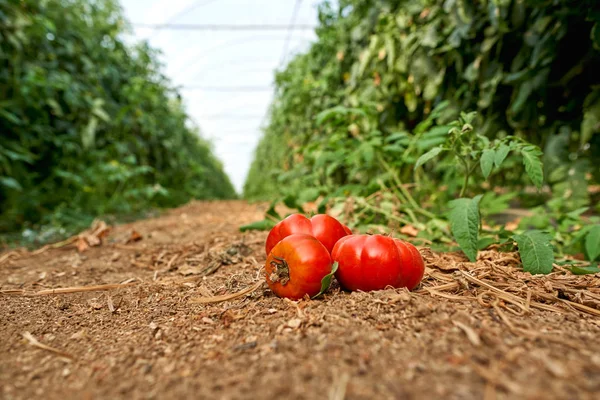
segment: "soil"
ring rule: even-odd
[[[146,398],[427,399],[591,399],[600,397],[600,276],[573,276],[560,268],[550,275],[536,278],[519,270],[517,255],[482,251],[476,264],[470,263],[459,254],[435,253],[420,247],[428,267],[421,287],[412,293],[402,289],[347,293],[334,286],[322,299],[293,301],[278,298],[265,286],[227,301],[204,303],[251,287],[264,279],[260,270],[266,258],[264,251],[265,232],[239,232],[239,225],[262,219],[266,206],[235,202],[194,202],[157,218],[113,227],[109,232],[102,227],[73,241],[33,252],[0,253],[0,399],[59,398]],[[124,283],[103,291],[81,291],[86,286]],[[44,294],[43,289],[72,288],[65,293]]]

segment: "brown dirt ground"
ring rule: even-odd
[[[219,303],[201,304],[190,302],[198,298],[233,293],[254,285],[264,258],[264,232],[239,233],[238,226],[261,218],[266,207],[239,202],[195,202],[157,218],[114,227],[101,244],[80,253],[71,245],[36,253],[0,253],[0,399],[52,398],[161,398],[420,399],[433,398],[456,399],[600,399],[600,276],[575,277],[560,270],[546,277],[533,277],[516,269],[514,256],[490,251],[482,252],[477,263],[469,263],[456,254],[436,254],[422,247],[428,269],[421,289],[411,293],[396,289],[367,293],[346,293],[335,287],[322,299],[294,302],[275,297],[265,286],[245,296]],[[45,289],[125,282],[131,285],[110,290],[33,296],[33,292]],[[62,353],[31,345],[33,339]],[[141,235],[141,240],[126,243],[134,231]]]

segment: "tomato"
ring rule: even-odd
[[[343,228],[347,235],[352,235],[352,233],[349,227],[348,227],[344,224],[342,224]]]
[[[267,238],[265,249],[267,256],[276,244],[284,238],[292,234],[302,233],[311,235],[317,238],[326,248],[330,253],[338,240],[342,237],[351,234],[350,229],[331,216],[324,214],[318,214],[309,219],[301,214],[292,214],[277,224],[270,232]]]
[[[322,279],[331,272],[333,263],[327,249],[313,236],[306,234],[293,234],[283,239],[273,247],[268,256],[265,267],[267,284],[276,295],[292,299],[300,299],[306,295],[313,297],[320,292]]]
[[[344,237],[337,242],[332,253],[332,259],[340,264],[335,275],[341,286],[346,289],[367,291],[383,289],[388,286],[399,288],[406,287],[410,290],[414,289],[420,282],[424,274],[424,262],[418,250],[412,244],[386,236],[378,235],[353,235]]]

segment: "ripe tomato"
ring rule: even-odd
[[[338,262],[339,266],[335,275],[341,286],[349,290],[359,290],[366,291],[383,289],[387,286],[392,286],[397,288],[406,287],[410,290],[414,289],[420,282],[424,274],[424,262],[419,252],[412,244],[386,236],[378,235],[351,235],[340,239],[335,246],[332,253],[333,260]]]
[[[324,214],[318,214],[309,219],[301,214],[292,214],[277,224],[270,232],[267,238],[265,249],[268,256],[272,248],[280,241],[284,238],[292,234],[302,233],[311,235],[317,238],[326,248],[330,253],[338,240],[342,237],[351,234],[350,229],[331,216]]]
[[[294,299],[301,299],[308,294],[311,298],[320,292],[322,279],[331,272],[333,264],[329,252],[315,237],[305,234],[293,234],[281,240],[269,253],[265,266],[267,283],[273,292],[279,296]]]

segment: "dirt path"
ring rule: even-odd
[[[410,294],[399,289],[370,293],[344,293],[335,288],[323,300],[294,302],[277,298],[264,287],[247,296],[216,304],[190,304],[193,299],[236,292],[254,284],[265,257],[263,243],[267,233],[239,233],[238,226],[261,218],[264,208],[239,202],[193,203],[156,219],[115,227],[101,245],[79,253],[72,246],[14,258],[4,257],[0,270],[0,399],[57,398],[163,398],[420,399],[433,398],[456,399],[585,399],[600,398],[600,320],[597,316],[600,278],[588,277],[565,280],[564,275],[535,279],[506,264],[512,260],[492,252],[484,253],[477,264],[463,263],[459,256],[434,254],[423,248],[428,267],[422,290]],[[132,285],[103,292],[89,292],[26,297],[21,294],[52,288],[125,282]],[[62,355],[32,345],[25,331],[41,343],[61,351]],[[134,230],[142,239],[125,244]]]

